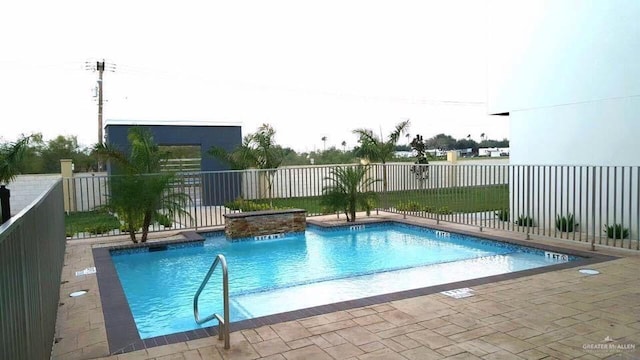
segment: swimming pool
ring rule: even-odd
[[[227,241],[222,232],[208,234],[205,242],[162,247],[162,251],[146,248],[111,251],[111,257],[133,315],[141,339],[199,328],[194,320],[192,304],[193,296],[216,255],[220,253],[224,254],[228,262],[232,322],[277,313],[376,295],[547,266],[577,259],[572,256],[550,256],[542,250],[398,223],[383,223],[338,228],[328,230],[310,226],[306,232],[268,240]],[[200,314],[222,313],[221,272],[217,271],[200,298]],[[203,326],[214,326],[214,321]]]

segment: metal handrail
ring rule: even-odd
[[[218,333],[220,341],[224,338],[225,343],[224,346],[225,350],[230,348],[229,326],[229,302],[228,279],[228,272],[226,260],[222,254],[218,254],[215,259],[196,293],[195,293],[193,302],[194,306],[194,317],[197,324],[202,324],[216,318],[218,321]],[[213,273],[219,262],[221,264],[223,273],[223,306],[224,318],[221,318],[219,314],[213,314],[202,319],[199,318],[198,300],[200,295]]]

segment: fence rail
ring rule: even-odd
[[[0,228],[0,359],[50,359],[54,337],[56,316],[58,307],[60,282],[65,250],[63,195],[62,181],[59,180],[29,206],[13,217]]]
[[[639,250],[638,237],[640,233],[640,167],[487,165],[463,164],[433,164],[425,165],[403,164],[374,164],[369,167],[368,177],[381,180],[370,189],[379,195],[377,209],[386,211],[487,228],[494,228]],[[272,207],[306,208],[309,217],[328,213],[320,203],[323,187],[329,184],[334,167],[355,165],[320,166],[288,167],[269,170],[257,170],[179,173],[180,180],[170,191],[182,192],[190,196],[189,215],[171,219],[168,229],[209,227],[224,224],[223,214],[230,212],[256,210]],[[110,177],[98,177],[65,179],[66,202],[73,204],[71,215],[98,209],[108,202]],[[79,237],[119,234],[116,228],[97,234],[91,234],[78,228],[68,229],[67,235]],[[159,231],[165,228],[160,224],[154,224],[153,231]]]

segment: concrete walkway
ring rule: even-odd
[[[629,251],[599,249],[599,252],[623,257],[617,260],[595,264],[589,266],[602,272],[598,275],[582,275],[574,268],[476,286],[474,297],[456,299],[440,294],[428,295],[311,317],[232,333],[230,350],[224,350],[221,342],[215,337],[177,343],[119,355],[109,356],[101,302],[95,275],[75,276],[75,272],[93,265],[92,246],[111,246],[127,240],[117,239],[73,240],[68,243],[64,269],[53,359],[221,359],[473,359],[597,359],[601,358],[640,359],[640,254]],[[584,243],[533,238],[533,241],[582,250],[589,249]],[[84,296],[72,299],[67,294],[82,289],[90,291]],[[490,233],[524,239],[524,235],[494,231],[484,231]],[[456,228],[473,231],[471,227],[449,226],[453,232]],[[430,225],[429,220],[419,220]]]

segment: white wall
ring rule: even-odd
[[[640,5],[640,1],[630,0],[587,1],[581,0],[533,0],[527,1],[488,0],[488,105],[489,114],[621,97],[640,96]]]
[[[637,139],[640,135],[640,25],[640,0],[587,1],[579,0],[533,0],[529,1],[489,0],[487,90],[488,112],[492,114],[508,112],[510,116],[510,163],[516,165],[564,165],[619,166],[615,168],[597,168],[597,178],[586,174],[594,168],[529,168],[528,172],[511,174],[511,213],[516,216],[526,210],[532,213],[536,221],[552,228],[555,216],[572,212],[584,226],[589,219],[599,235],[604,224],[620,223],[630,228],[633,239],[640,237],[640,188],[638,184],[640,162]]]
[[[583,104],[570,105],[511,112],[510,163],[518,165],[565,165],[640,166],[640,151],[638,139],[640,135],[640,97],[600,101]]]
[[[11,191],[10,198],[11,212],[13,216],[26,207],[45,191],[49,189],[55,182],[61,178],[61,175],[57,174],[40,174],[36,175],[18,175],[15,180],[7,185],[7,188]]]

